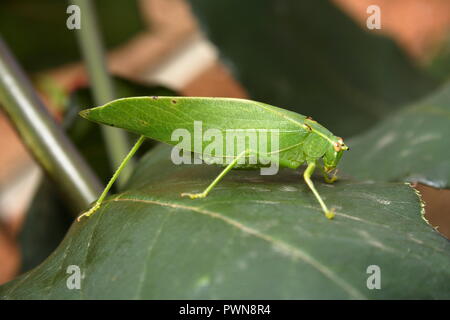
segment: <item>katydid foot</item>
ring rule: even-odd
[[[206,192],[201,192],[203,193],[198,193],[194,194],[190,193],[182,193],[181,196],[184,197],[190,197],[192,199],[204,198],[208,195],[207,194]]]
[[[335,182],[338,178],[335,172],[331,177],[331,178],[327,175],[329,174],[324,173],[324,181],[329,184],[331,184]]]
[[[97,211],[100,207],[101,203],[96,202],[94,206],[87,211],[80,215],[77,219],[78,223],[80,221],[82,217],[88,217],[90,216]]]

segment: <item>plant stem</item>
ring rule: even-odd
[[[93,5],[91,0],[72,0],[72,3],[79,6],[81,11],[81,29],[76,31],[78,39],[89,74],[92,91],[96,105],[102,105],[116,98],[115,95],[113,83],[107,71],[105,55]],[[102,125],[103,135],[112,168],[119,166],[123,158],[127,153],[130,147],[126,134],[123,130]],[[130,175],[134,166],[133,160],[129,166],[125,169],[118,182],[119,186],[122,186]]]
[[[94,200],[101,189],[101,185],[93,172],[85,162],[71,142],[49,113],[6,45],[0,37],[0,101],[17,130],[21,136],[22,140],[32,153],[35,158],[48,174],[57,184],[65,196],[67,196],[75,210],[80,211],[84,209]]]

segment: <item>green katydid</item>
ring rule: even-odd
[[[231,130],[276,130],[278,140],[263,151],[259,149],[259,144],[251,149],[247,148],[243,151],[230,156],[216,149],[212,154],[208,154],[208,144],[202,141],[197,145],[195,141],[184,145],[182,151],[193,153],[203,153],[203,157],[210,157],[215,159],[226,158],[225,168],[213,182],[201,193],[193,194],[189,193],[181,194],[193,199],[206,197],[213,188],[231,169],[244,168],[260,168],[266,166],[268,158],[280,167],[295,169],[305,163],[307,167],[302,176],[318,201],[327,218],[332,219],[335,213],[328,208],[315,188],[311,177],[318,163],[321,168],[326,182],[333,183],[336,179],[335,171],[344,151],[348,149],[341,138],[335,136],[328,130],[310,118],[281,108],[250,100],[227,98],[177,97],[136,97],[115,100],[102,106],[81,111],[80,116],[98,123],[121,128],[142,135],[116,171],[101,195],[90,210],[82,214],[79,218],[92,215],[100,206],[114,182],[126,164],[140,147],[145,138],[151,138],[172,145],[179,145],[178,141],[173,141],[173,132],[181,128],[192,133],[196,122],[201,122],[205,131],[211,130],[225,134]],[[250,158],[259,157],[250,164]],[[333,176],[329,176],[334,171]]]

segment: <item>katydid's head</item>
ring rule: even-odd
[[[330,172],[336,168],[342,156],[344,151],[349,150],[348,146],[344,143],[343,139],[339,137],[333,137],[332,142],[326,152],[323,158],[324,166],[326,173]]]

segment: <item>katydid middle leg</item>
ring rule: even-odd
[[[181,195],[182,197],[187,196],[191,198],[191,199],[202,198],[206,197],[209,193],[226,174],[235,167],[239,160],[249,154],[249,151],[246,150],[241,153],[229,164],[227,166],[214,180],[202,193],[190,194],[192,193],[182,193]]]

